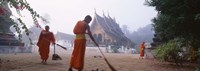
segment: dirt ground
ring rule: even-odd
[[[46,65],[39,63],[41,62],[40,57],[36,48],[35,47],[32,53],[19,53],[13,54],[15,53],[7,54],[0,54],[0,71],[67,71],[69,67],[70,57],[71,57],[72,49],[70,49],[66,51],[58,47],[56,53],[62,57],[62,60],[60,60],[56,61],[52,60],[52,55],[53,51],[51,50],[48,61]],[[112,66],[118,71],[195,71],[195,66],[190,64],[185,64],[184,67],[179,67],[172,63],[164,62],[159,61],[154,59],[139,59],[139,55],[137,54],[125,54],[119,53],[121,54],[111,53],[104,53],[106,57]],[[101,56],[100,52],[96,49],[98,48],[87,48],[86,51],[85,60],[84,71],[90,71],[99,69],[97,70],[101,71],[111,71],[107,64],[106,63],[103,58],[97,56]]]

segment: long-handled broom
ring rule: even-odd
[[[61,60],[63,59],[59,56],[59,55],[55,53],[55,45],[56,45],[66,50],[67,50],[67,48],[61,45],[57,44],[55,44],[54,47],[54,53],[52,57],[52,60],[59,60],[57,59]],[[43,38],[46,40],[50,42],[50,40]]]

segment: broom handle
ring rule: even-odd
[[[59,46],[65,50],[67,50],[67,48],[59,44],[55,44],[58,46]]]
[[[108,61],[107,59],[101,50],[99,46],[98,47],[98,48],[100,52],[104,58],[105,62],[108,64],[109,68],[113,71],[117,71]]]
[[[103,53],[100,48],[99,46],[98,48],[103,57],[106,59],[105,55]]]
[[[55,45],[53,46],[56,47],[54,46],[56,45],[64,49],[65,50],[67,50],[67,48],[61,45],[56,43]],[[51,41],[45,38],[43,38],[49,42],[51,42]]]

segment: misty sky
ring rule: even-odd
[[[94,17],[95,8],[97,13],[98,14],[102,16],[103,14],[103,11],[106,16],[109,14],[111,17],[116,19],[117,23],[119,23],[121,27],[121,25],[128,25],[128,28],[132,31],[136,31],[139,27],[143,27],[147,25],[147,24],[151,24],[151,19],[156,16],[157,12],[155,11],[153,7],[149,7],[144,5],[145,0],[27,0],[30,4],[31,7],[35,10],[41,15],[49,15],[50,19],[50,24],[47,24],[50,26],[50,30],[54,32],[55,33],[58,31],[70,34],[74,34],[72,32],[74,26],[78,20],[83,20],[85,16],[89,14],[90,15],[93,17]],[[24,16],[23,18],[26,23],[28,23],[29,26],[32,25],[32,20],[28,11],[23,11],[22,14]],[[40,24],[41,24],[44,26],[41,21]]]

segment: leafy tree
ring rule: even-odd
[[[36,19],[41,18],[42,18],[39,14],[30,7],[29,3],[25,0],[0,0],[0,16],[2,17],[6,17],[10,20],[14,22],[14,20],[8,16],[4,15],[6,14],[8,9],[7,10],[4,6],[8,5],[9,6],[11,7],[9,8],[15,8],[17,13],[21,16],[21,12],[20,14],[21,11],[26,9],[27,10],[30,12],[30,16],[31,15],[35,25],[38,27],[40,27],[39,23],[38,25],[38,20]],[[13,25],[13,28],[14,26],[16,30],[19,35],[18,36],[20,41],[22,37],[21,33],[23,33],[20,31],[24,30],[26,33],[26,35],[29,35],[29,31],[27,27],[26,28],[26,24],[20,19],[22,18],[18,18],[16,17],[18,21],[20,24],[17,24],[16,21]],[[1,29],[1,31],[4,30],[6,29]],[[0,23],[1,26],[3,23]]]
[[[158,15],[152,20],[154,24],[154,26],[155,32],[161,40],[167,42],[170,40],[177,38],[182,38],[183,40],[182,44],[183,43],[192,47],[196,52],[199,47],[200,49],[200,30],[199,26],[200,24],[200,0],[146,0],[146,5],[154,7],[158,11]]]

